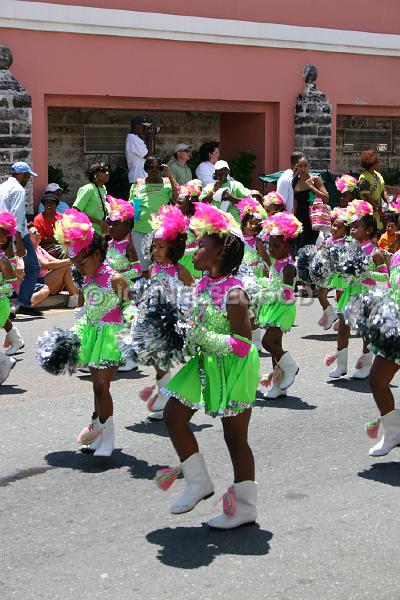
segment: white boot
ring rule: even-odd
[[[99,445],[94,453],[94,456],[107,457],[111,456],[114,449],[115,434],[113,416],[110,416],[104,423],[100,423],[101,432],[99,438],[100,436],[100,441]]]
[[[258,329],[252,331],[252,341],[253,343],[256,347],[259,352],[265,352],[265,350],[262,345],[262,339],[265,332],[265,331],[260,328],[256,328]]]
[[[134,370],[136,370],[138,367],[137,363],[134,362],[131,358],[127,358],[126,360],[125,358],[125,363],[118,368],[118,372],[128,372]]]
[[[67,308],[72,308],[76,309],[77,307],[79,297],[78,294],[74,294],[76,295],[69,295],[67,304]]]
[[[275,399],[280,397],[287,396],[287,392],[286,390],[282,390],[279,384],[275,383],[271,386],[271,387],[268,392],[262,396],[266,399]]]
[[[347,374],[348,350],[348,348],[344,348],[337,352],[336,359],[336,367],[329,372],[329,377],[334,378],[339,378],[342,376]]]
[[[323,314],[321,319],[317,322],[324,330],[328,330],[330,329],[337,318],[337,314],[332,306],[332,305],[329,304],[327,308],[323,310]]]
[[[24,347],[24,341],[17,328],[14,325],[11,330],[6,334],[6,338],[10,344],[5,351],[6,355],[10,356],[16,353],[16,352]]]
[[[168,397],[165,393],[161,392],[161,388],[167,385],[172,378],[172,374],[168,372],[161,378],[156,381],[158,391],[156,397],[156,398],[151,407],[151,411],[148,415],[149,419],[156,420],[163,420],[163,411],[167,403]]]
[[[245,481],[234,484],[227,492],[233,494],[233,502],[226,507],[224,505],[224,510],[223,514],[208,521],[207,525],[212,528],[219,529],[232,529],[244,525],[252,524],[256,521],[257,515],[257,484],[253,481]],[[232,503],[235,510],[232,511]]]
[[[13,358],[5,355],[4,353],[0,352],[0,385],[5,382],[9,375],[11,370],[15,365],[17,361]]]
[[[280,389],[285,390],[291,386],[294,382],[296,376],[299,370],[299,367],[295,360],[292,357],[289,352],[285,352],[277,363],[281,370],[283,374],[280,383]]]
[[[364,379],[368,378],[372,366],[374,354],[370,352],[364,354],[357,360],[356,368],[353,374],[353,378],[358,379]]]
[[[203,455],[199,453],[195,453],[182,463],[181,466],[186,485],[184,492],[181,496],[171,507],[170,512],[173,514],[179,514],[191,511],[200,501],[208,498],[214,494],[214,487],[208,472]]]
[[[77,438],[77,442],[81,444],[80,451],[84,453],[90,452],[94,452],[99,447],[101,440],[101,427],[99,418],[98,416],[92,419],[90,425],[82,430],[82,431]],[[94,439],[90,439],[95,435]]]
[[[369,450],[369,456],[383,456],[389,453],[392,449],[400,444],[400,409],[394,409],[382,417],[381,416],[381,421],[383,429],[383,435],[379,442]]]

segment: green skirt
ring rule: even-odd
[[[280,329],[284,332],[290,331],[294,324],[296,316],[296,307],[295,303],[291,304],[288,304],[278,301],[271,304],[265,304],[261,307],[258,318],[258,322],[261,327],[276,327]]]
[[[2,329],[9,318],[10,314],[10,304],[9,299],[7,296],[4,296],[0,297],[0,326]]]
[[[195,269],[193,263],[193,259],[194,253],[192,254],[188,254],[183,256],[181,260],[179,260],[179,263],[187,269],[191,274],[194,278],[200,278],[203,274],[202,272]]]
[[[75,329],[81,340],[81,348],[78,360],[78,364],[100,369],[118,366],[124,363],[119,347],[117,333],[125,329],[125,325],[104,325],[100,328],[99,326],[86,323]]]
[[[198,354],[185,364],[162,391],[169,397],[175,398],[185,405],[194,410],[203,409],[208,414],[214,417],[218,416],[223,417],[234,416],[241,413],[252,406],[255,400],[260,374],[260,361],[257,349],[253,344],[249,353],[244,359],[232,354],[222,356]],[[247,338],[240,338],[247,342]]]
[[[326,287],[332,289],[343,290],[348,286],[347,282],[337,273],[328,278],[325,288]]]
[[[367,291],[367,286],[360,284],[356,285],[347,285],[344,289],[344,291],[340,299],[337,304],[337,312],[342,313],[352,297],[358,296]]]

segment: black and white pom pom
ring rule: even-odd
[[[142,301],[144,293],[150,285],[150,281],[143,278],[140,278],[132,284],[129,291],[129,295],[130,299],[133,303],[137,305]]]
[[[325,254],[324,249],[321,249],[316,252],[314,256],[310,262],[309,269],[309,273],[311,282],[319,285],[323,285],[327,278],[332,274],[330,268],[330,263]]]
[[[312,245],[307,245],[299,249],[296,261],[296,266],[298,277],[301,281],[309,283],[313,282],[310,275],[310,265],[311,261],[315,256],[317,252],[316,246]]]
[[[340,261],[337,265],[337,272],[341,275],[346,278],[359,277],[367,273],[369,269],[369,258],[365,253],[360,245],[351,243],[344,246],[345,250],[340,257]]]
[[[47,333],[43,336],[38,338],[36,354],[36,357],[41,367],[47,372],[54,375],[58,375],[67,373],[71,374],[76,371],[80,349],[80,339],[76,333],[70,330],[62,330],[56,327],[52,332]]]
[[[77,289],[77,290],[81,291],[83,287],[84,277],[78,270],[75,264],[74,266],[74,263],[71,267],[71,271],[72,277],[74,284]]]

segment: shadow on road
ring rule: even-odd
[[[169,437],[169,434],[165,425],[164,421],[154,421],[148,420],[125,427],[127,430],[132,431],[138,433],[142,433],[156,435],[163,437]],[[197,433],[207,428],[213,427],[213,424],[203,424],[197,425],[190,422],[189,426],[194,433]]]
[[[18,387],[18,386],[14,384],[6,385],[8,384],[4,385],[0,385],[0,396],[3,395],[9,395],[22,394],[26,392],[27,392],[27,390],[23,388]]]
[[[309,404],[303,400],[299,397],[289,395],[285,397],[285,396],[275,399],[267,399],[263,397],[262,392],[257,391],[255,406],[266,408],[279,408],[297,410],[313,410],[318,407],[315,405]]]
[[[375,463],[371,465],[369,469],[365,469],[365,470],[358,473],[358,476],[367,479],[375,481],[394,486],[400,486],[400,462],[390,461],[392,462]]]
[[[44,458],[52,467],[61,468],[65,468],[90,473],[95,473],[104,472],[113,469],[119,469],[124,467],[128,467],[131,477],[138,479],[146,479],[150,480],[154,479],[157,470],[165,468],[165,465],[150,465],[146,461],[138,459],[134,456],[126,454],[117,448],[109,458],[101,457],[96,457],[91,454],[82,454],[81,452],[67,451],[63,451],[48,453]]]
[[[159,561],[168,566],[184,569],[194,569],[210,565],[218,555],[262,556],[268,554],[270,549],[269,542],[273,536],[271,532],[261,529],[258,525],[243,527],[236,530],[214,531],[204,524],[199,527],[182,527],[158,529],[148,534],[145,538],[151,543],[161,547],[158,551],[157,557]]]
[[[307,340],[318,341],[337,341],[337,335],[336,331],[331,333],[311,334],[303,336],[302,337],[301,339]],[[350,334],[350,338],[358,338],[359,336],[354,334]]]
[[[369,383],[368,378],[363,380],[350,378],[342,378],[338,379],[332,379],[325,382],[335,388],[343,389],[347,389],[354,392],[372,394],[371,389]]]

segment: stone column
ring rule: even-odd
[[[10,174],[10,168],[13,163],[19,161],[25,161],[31,164],[32,160],[32,139],[31,135],[32,123],[32,103],[31,98],[26,89],[14,78],[9,69],[13,60],[12,54],[9,48],[5,46],[0,46],[0,182],[4,181]],[[28,184],[26,192],[28,213],[32,212],[32,185]]]
[[[315,82],[318,74],[315,66],[306,64],[303,71],[303,75],[305,82],[305,86],[303,92],[297,96],[295,118],[295,149],[304,152],[305,156],[310,160],[311,168],[318,171],[330,170],[331,148],[332,106],[324,93],[317,87]]]

